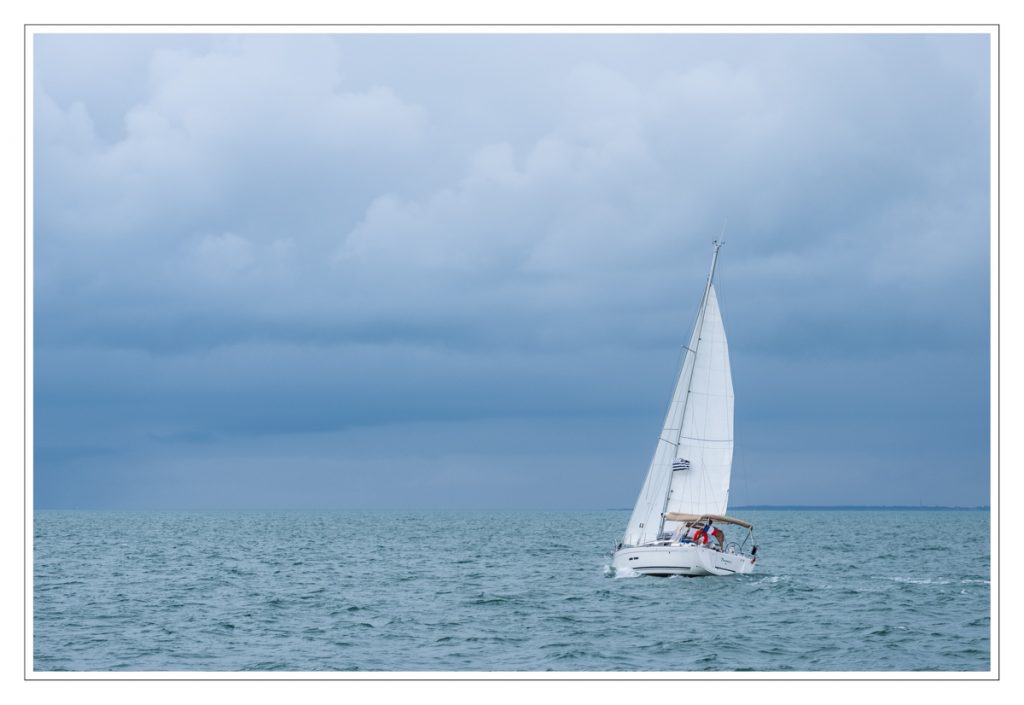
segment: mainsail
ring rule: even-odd
[[[725,515],[727,508],[733,449],[733,420],[734,400],[727,341],[713,283],[714,270],[719,246],[716,242],[715,256],[702,303],[656,449],[643,486],[626,529],[623,544],[636,546],[654,541],[665,528],[664,515],[669,512],[701,515],[708,514]]]

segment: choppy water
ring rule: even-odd
[[[755,524],[761,551],[754,575],[713,578],[614,577],[607,551],[621,535],[628,512],[560,513],[217,513],[36,511],[34,545],[34,668],[38,671],[702,671],[987,671],[990,666],[989,512],[981,511],[742,511]]]

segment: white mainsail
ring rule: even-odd
[[[727,341],[713,283],[714,259],[706,290],[659,440],[643,486],[626,529],[623,544],[629,546],[642,545],[656,540],[660,531],[665,530],[664,513],[669,512],[692,514],[726,514],[733,452],[733,421],[734,399]]]

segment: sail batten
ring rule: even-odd
[[[714,263],[705,294],[655,451],[623,540],[625,545],[640,545],[656,540],[665,520],[672,521],[671,515],[726,515],[733,451],[733,423],[734,399],[727,340],[713,282]]]

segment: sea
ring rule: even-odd
[[[616,575],[610,566],[610,550],[622,534],[629,512],[142,512],[41,510],[33,513],[32,667],[37,672],[338,672],[494,674],[539,672],[667,674],[717,673],[983,672],[991,670],[990,513],[986,510],[735,510],[755,525],[758,561],[753,575],[699,578]],[[746,530],[729,527],[727,540],[741,539]]]

